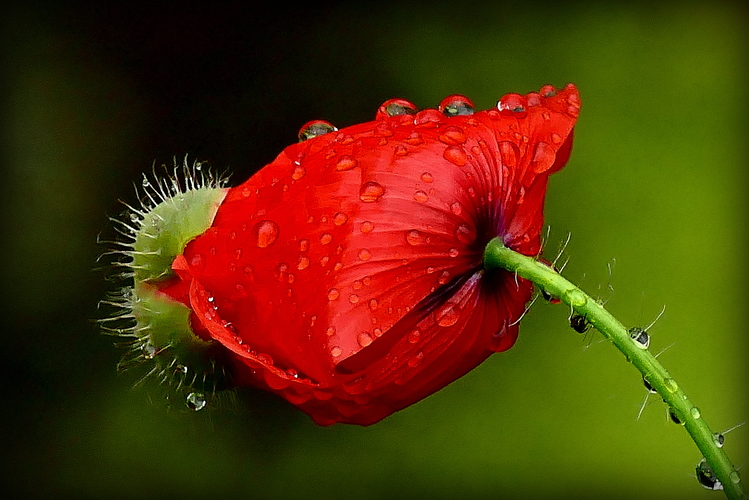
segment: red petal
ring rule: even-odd
[[[503,272],[488,277],[482,269],[483,248],[490,239],[500,235],[508,246],[529,255],[538,253],[547,177],[567,160],[579,99],[575,87],[569,86],[550,97],[551,92],[506,98],[515,107],[447,117],[435,110],[398,114],[378,113],[377,120],[322,135],[289,147],[248,181],[229,192],[209,230],[189,244],[175,269],[186,279],[191,279],[189,303],[211,335],[236,354],[241,373],[250,383],[277,391],[321,422],[371,423],[428,395],[475,367],[492,352],[509,348],[517,336],[516,324],[532,291],[529,284]]]

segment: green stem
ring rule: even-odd
[[[531,281],[548,294],[557,297],[580,315],[612,342],[641,373],[643,377],[663,399],[672,413],[683,425],[703,455],[713,474],[722,484],[726,496],[731,499],[749,498],[739,474],[723,450],[716,442],[715,436],[697,408],[666,370],[644,346],[634,340],[627,329],[601,305],[550,267],[534,258],[520,254],[504,246],[500,239],[495,238],[485,247],[484,264],[487,269],[505,269]]]

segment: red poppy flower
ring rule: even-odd
[[[436,109],[417,110],[410,102],[396,98],[381,105],[373,121],[338,130],[325,122],[310,122],[299,135],[302,141],[289,147],[245,183],[229,190],[208,230],[191,241],[171,265],[178,278],[162,286],[162,291],[191,308],[193,331],[204,339],[217,342],[230,353],[235,381],[273,391],[309,414],[320,425],[342,422],[369,425],[425,397],[467,373],[494,352],[507,350],[516,340],[519,319],[532,292],[531,284],[506,272],[488,272],[482,265],[485,244],[499,235],[508,247],[527,255],[538,255],[547,178],[567,161],[580,102],[576,88],[570,84],[561,90],[546,85],[537,93],[504,95],[494,109],[474,113],[472,103],[464,96],[450,96]]]

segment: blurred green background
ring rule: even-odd
[[[300,124],[319,117],[344,126],[371,119],[382,100],[399,95],[427,108],[451,93],[466,93],[483,110],[504,93],[536,91],[543,84],[577,83],[584,101],[569,166],[552,179],[547,202],[548,258],[571,232],[566,276],[607,301],[612,312],[629,325],[648,325],[666,305],[665,313],[651,330],[653,352],[672,346],[659,357],[717,431],[748,420],[747,375],[747,168],[749,17],[737,3],[546,3],[525,7],[468,1],[457,3],[328,3],[295,7],[87,6],[35,7],[33,2],[3,9],[2,251],[4,489],[9,492],[73,497],[416,498],[719,498],[699,486],[693,476],[700,455],[682,428],[667,421],[663,404],[654,396],[637,421],[645,391],[635,370],[610,346],[570,330],[565,307],[537,303],[523,321],[519,342],[444,390],[370,428],[343,426],[319,428],[293,408],[262,395],[241,393],[234,404],[192,413],[178,403],[169,408],[150,390],[130,390],[133,378],[115,373],[120,354],[96,328],[96,303],[110,286],[97,268],[97,235],[122,208],[117,199],[134,202],[132,183],[151,167],[188,154],[234,172],[235,183],[245,179],[294,140]],[[749,462],[749,424],[729,433],[725,447],[737,466]]]

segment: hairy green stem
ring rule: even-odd
[[[601,305],[549,266],[532,257],[525,256],[507,248],[500,239],[495,238],[485,247],[484,264],[487,269],[505,269],[531,281],[548,294],[558,298],[610,340],[641,373],[644,379],[663,399],[668,406],[674,420],[682,423],[702,454],[711,471],[720,482],[727,497],[731,499],[748,498],[739,474],[727,456],[700,412],[667,371],[648,350],[641,337],[626,328]]]

